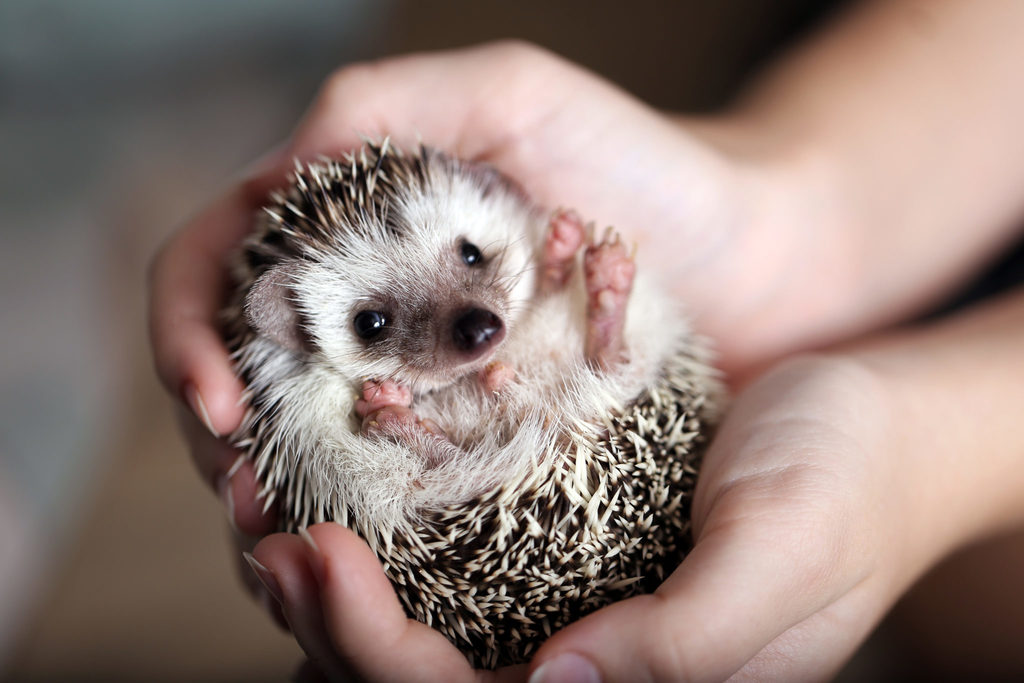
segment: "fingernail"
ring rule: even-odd
[[[267,591],[260,600],[264,607],[271,616],[274,622],[285,632],[291,632],[291,627],[284,613],[282,603],[279,602]]]
[[[212,435],[218,439],[221,435],[214,427],[204,402],[197,388],[194,384],[189,383],[186,387],[184,392],[186,400],[193,412],[203,423]]]
[[[283,604],[283,592],[275,576],[268,568],[263,565],[249,552],[243,552],[243,557],[253,570],[257,577],[267,590],[279,604]]]
[[[235,506],[231,482],[232,473],[231,472],[220,476],[217,481],[216,486],[219,495],[226,510],[229,523],[233,531],[239,532],[235,518]]]
[[[600,683],[601,679],[600,675],[592,663],[584,657],[574,653],[563,653],[544,663],[533,672],[527,683]]]
[[[319,584],[323,585],[325,571],[323,556],[319,548],[314,539],[305,527],[301,527],[297,532],[307,546],[307,556],[310,562],[310,566]]]

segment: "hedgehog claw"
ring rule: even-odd
[[[366,380],[362,386],[363,396],[355,402],[355,412],[362,419],[361,432],[365,435],[387,435],[397,437],[413,434],[417,431],[421,430],[438,437],[447,438],[443,430],[432,420],[419,418],[411,408],[412,394],[409,388],[392,380]]]
[[[355,408],[356,412],[361,418],[365,418],[370,414],[388,406],[410,407],[412,402],[412,394],[409,388],[392,380],[377,381],[373,380],[365,380],[362,386],[362,397],[356,401]]]
[[[480,372],[478,376],[481,386],[485,392],[496,394],[501,392],[515,376],[515,370],[510,366],[500,361],[493,361],[486,366]]]
[[[369,435],[384,434],[398,436],[404,431],[416,428],[418,420],[412,410],[406,407],[392,405],[382,407],[370,413],[364,418],[362,426],[362,434]]]

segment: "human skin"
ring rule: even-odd
[[[940,558],[962,544],[1024,525],[1024,428],[1019,425],[1019,406],[1024,404],[1024,360],[1019,341],[1024,335],[1024,296],[1022,292],[940,323],[879,337],[822,355],[798,355],[777,365],[741,391],[708,453],[693,507],[696,546],[681,566],[654,594],[618,602],[556,633],[533,658],[532,671],[561,654],[584,658],[604,681],[743,680],[817,680],[832,676],[905,589]],[[272,574],[290,622],[319,666],[330,674],[353,674],[369,680],[517,680],[525,676],[521,666],[493,673],[473,672],[459,652],[434,630],[407,619],[374,555],[351,531],[330,523],[310,527],[306,540],[287,534],[270,535],[255,548],[255,559]],[[982,397],[984,405],[965,405],[965,397]],[[562,669],[552,680],[597,680],[567,677]]]
[[[639,242],[640,267],[661,274],[689,306],[701,331],[715,339],[730,379],[737,385],[780,356],[850,337],[923,310],[1010,240],[1024,201],[1024,143],[1016,128],[1024,116],[1024,93],[1016,85],[1024,45],[1014,37],[1024,23],[1022,4],[900,1],[864,4],[777,66],[733,110],[706,120],[664,116],[559,59],[527,46],[504,44],[450,53],[419,55],[344,68],[331,78],[291,139],[238,186],[179,232],[162,250],[152,269],[151,329],[157,369],[171,393],[183,401],[183,423],[199,470],[230,501],[229,512],[237,529],[256,537],[273,529],[272,518],[259,512],[251,467],[245,462],[226,476],[237,455],[217,436],[229,433],[241,420],[240,393],[215,323],[225,290],[225,255],[237,244],[269,190],[283,184],[292,159],[351,150],[363,136],[391,134],[399,144],[412,145],[417,138],[466,158],[488,161],[513,178],[541,205],[575,207]],[[618,604],[554,637],[534,662],[548,659],[581,628],[598,629],[595,644],[608,645],[615,634],[636,635],[631,619],[653,619],[693,597],[684,590],[669,602],[660,597]],[[715,550],[706,534],[668,585],[685,587],[694,575],[711,580],[701,561]],[[757,642],[730,637],[731,653],[704,669],[711,678],[737,667]],[[782,625],[781,614],[762,602],[758,613],[744,610],[743,622]],[[709,455],[700,491],[705,491],[717,461],[735,459],[718,440]],[[773,571],[795,577],[814,562],[802,557]],[[857,621],[844,633],[848,652],[870,626]],[[347,566],[360,566],[350,539],[337,551]],[[839,528],[842,519],[817,516],[818,534]],[[733,558],[738,566],[758,553],[753,543]],[[875,592],[874,616],[894,597]],[[849,556],[836,557],[831,572],[849,569]],[[917,485],[890,492],[901,502]],[[920,571],[907,557],[903,574]],[[838,488],[856,489],[858,482],[834,482]],[[284,609],[298,624],[294,601]],[[616,670],[610,663],[600,671],[612,677]],[[1010,486],[1010,479],[985,483]]]

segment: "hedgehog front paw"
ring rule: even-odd
[[[616,363],[621,362],[625,346],[623,334],[627,307],[636,271],[636,265],[632,254],[628,252],[616,231],[609,227],[599,243],[590,243],[584,251],[584,274],[588,305],[585,350],[585,357],[598,368],[606,369]]]
[[[565,286],[572,274],[576,255],[583,243],[586,232],[586,228],[578,214],[572,210],[558,209],[550,220],[542,258],[541,281],[541,291],[554,292]]]
[[[410,407],[412,402],[412,393],[410,389],[391,380],[379,382],[375,380],[365,380],[362,386],[362,397],[356,401],[355,410],[360,418],[367,418],[370,414],[388,406]]]
[[[362,420],[361,431],[366,436],[381,435],[397,437],[411,436],[419,432],[425,432],[434,436],[445,437],[444,433],[433,420],[419,418],[411,408],[412,394],[409,388],[390,380],[382,381],[368,380],[363,383],[362,392],[363,396],[355,402],[355,411]]]
[[[501,361],[493,361],[485,366],[478,374],[478,378],[481,386],[485,392],[492,394],[500,393],[515,377],[516,373],[514,368]]]
[[[355,411],[362,420],[362,432],[367,435],[398,432],[416,425],[416,417],[411,409],[412,395],[409,388],[390,380],[381,381],[367,380],[362,385],[362,397],[356,401]]]
[[[388,405],[369,413],[363,417],[362,428],[362,433],[367,436],[380,435],[392,435],[397,436],[416,428],[418,420],[411,409],[404,406]]]

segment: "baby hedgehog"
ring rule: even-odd
[[[611,229],[599,238],[570,211],[544,215],[511,182],[487,166],[456,159],[426,147],[407,155],[384,141],[347,157],[298,167],[288,190],[274,195],[236,262],[237,287],[227,314],[227,333],[250,409],[234,440],[254,463],[268,507],[276,499],[284,530],[332,519],[354,529],[377,554],[409,615],[442,631],[476,666],[492,667],[526,660],[552,632],[607,604],[656,587],[688,550],[690,500],[718,389],[712,370],[672,303],[637,273],[632,256]]]

